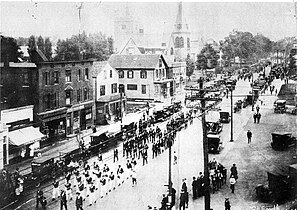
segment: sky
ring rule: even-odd
[[[275,41],[290,36],[296,36],[296,20],[294,17],[294,2],[230,2],[220,3],[212,2],[208,3],[202,2],[189,2],[187,1],[183,3],[183,10],[185,18],[190,28],[192,40],[204,40],[213,39],[217,41],[221,40],[229,34],[233,29],[237,29],[241,31],[248,31],[254,34],[260,33]],[[0,11],[1,15],[0,24],[0,31],[2,35],[17,37],[29,37],[31,34],[36,35],[49,36],[55,43],[59,38],[64,39],[79,33],[78,7],[81,3],[77,1],[72,2],[48,1],[4,1],[0,0]],[[143,25],[146,36],[151,39],[169,34],[172,30],[176,18],[177,10],[177,2],[160,2],[156,1],[146,2],[138,2],[96,1],[84,2],[81,12],[82,24],[82,29],[89,33],[102,32],[110,36],[114,36],[114,20],[123,16],[126,6],[128,6],[133,17]]]

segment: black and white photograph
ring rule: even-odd
[[[160,1],[118,0],[112,1],[46,0],[0,1],[0,34],[1,38],[0,83],[0,210],[170,210],[297,210],[297,2],[292,1]]]

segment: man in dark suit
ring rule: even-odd
[[[64,190],[61,190],[60,197],[60,209],[63,210],[63,205],[65,208],[65,210],[67,210],[67,203],[66,194]]]
[[[76,205],[76,210],[83,210],[82,206],[83,208],[83,199],[80,194],[79,192],[76,193],[77,195],[75,203]]]

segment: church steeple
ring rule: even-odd
[[[186,59],[188,53],[190,53],[190,33],[188,25],[183,14],[182,2],[178,2],[178,9],[176,18],[176,22],[175,22],[173,31],[171,35],[172,44],[173,44],[170,49],[170,54],[174,54],[174,56],[176,61],[181,61]]]
[[[178,11],[177,15],[174,29],[176,32],[187,31],[189,30],[188,25],[186,22],[184,15],[183,16],[182,2],[179,2],[178,5]]]

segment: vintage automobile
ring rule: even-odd
[[[229,123],[230,121],[230,116],[229,112],[224,111],[220,111],[222,112],[219,112],[220,116],[220,122],[223,123]]]
[[[50,155],[34,158],[31,163],[31,167],[32,171],[31,178],[33,180],[37,183],[40,183],[44,181],[60,175],[63,173],[64,166],[65,166],[61,156],[59,156],[55,153]]]
[[[99,132],[91,134],[91,139],[90,146],[89,150],[95,155],[99,153],[99,151],[106,151],[109,149],[114,147],[118,144],[119,138],[118,136],[112,135],[107,131],[103,132]]]
[[[276,100],[274,103],[274,113],[285,113],[286,111],[286,100]]]
[[[166,120],[166,116],[165,118],[166,115],[164,111],[165,110],[157,110],[159,111],[155,111],[153,114],[154,119],[154,123],[162,122]]]
[[[181,101],[176,101],[178,100],[174,101],[173,102],[174,112],[179,112],[182,108]]]
[[[234,113],[235,113],[241,110],[242,108],[242,104],[243,104],[242,100],[239,100],[235,103],[234,108]]]
[[[208,143],[208,152],[211,153],[218,153],[220,152],[222,147],[222,143],[219,135],[209,134],[207,135]]]
[[[258,185],[255,189],[256,191],[256,195],[259,200],[263,202],[271,202],[269,201],[279,204],[281,204],[285,202],[290,198],[292,190],[290,186],[290,181],[291,183],[290,177],[283,171],[277,170],[273,170],[275,171],[267,172],[268,180],[268,185],[264,185],[262,184]]]
[[[206,122],[207,129],[207,133],[210,134],[219,134],[222,130],[222,126],[221,122],[217,121],[210,121]]]
[[[290,145],[294,145],[296,142],[296,137],[294,137],[293,138],[292,133],[288,132],[275,132],[271,133],[272,137],[272,141],[271,145],[274,150],[284,150],[290,146]]]

